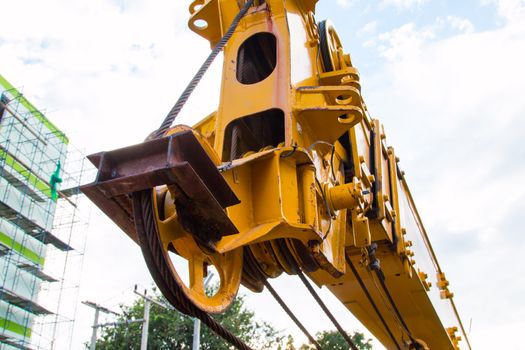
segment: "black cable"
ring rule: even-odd
[[[404,329],[407,333],[411,341],[415,344],[417,344],[409,329],[399,311],[386,285],[384,275],[381,270],[375,270],[376,274],[380,282],[381,286],[387,297],[396,314],[397,317],[401,323]]]
[[[332,213],[330,209],[328,201],[326,197],[326,194],[321,184],[315,175],[315,179],[316,183],[320,190],[322,197],[324,201],[327,213],[329,217],[329,225],[321,241],[325,241],[332,227]]]
[[[351,260],[345,252],[345,259],[347,263],[350,267],[358,282],[366,296],[386,330],[398,350],[402,350],[401,349],[395,337],[391,331],[370,294],[354,265]]]
[[[341,326],[330,311],[328,309],[315,290],[301,271],[298,275],[303,283],[306,287],[327,316],[332,322],[338,331],[344,339],[353,350],[359,350],[359,349],[346,332]]]
[[[170,127],[196,87],[214,60],[221,51],[232,36],[240,22],[240,21],[246,14],[248,10],[253,4],[253,0],[248,0],[234,19],[226,33],[216,45],[212,51],[183,92],[158,129],[154,134],[154,138],[162,137]]]
[[[282,153],[280,156],[280,158],[287,158],[291,156],[295,153],[297,149],[297,145],[294,144],[292,147],[292,150],[291,150],[285,154],[286,153]]]
[[[324,201],[327,213],[329,216],[329,224],[328,228],[322,238],[322,241],[326,240],[327,237],[332,227],[333,214],[331,210],[327,199],[326,194],[320,182],[315,175],[315,180],[320,190],[322,197]],[[308,153],[312,151],[314,147],[319,144],[323,144],[328,145],[331,149],[330,163],[331,171],[334,183],[338,183],[337,182],[334,171],[333,163],[335,151],[335,144],[331,144],[325,141],[319,140],[311,144],[307,149]]]
[[[148,190],[133,193],[132,200],[134,220],[140,246],[148,268],[153,278],[159,289],[171,305],[183,313],[192,317],[198,318],[214,332],[239,350],[253,350],[250,346],[219,323],[206,312],[197,307],[186,294],[179,282],[175,280],[166,259],[168,259],[163,246],[158,235],[155,219],[151,192]]]
[[[334,184],[337,185],[338,183],[337,179],[336,178],[334,166],[334,162],[335,148],[335,143],[331,151],[330,162],[331,174],[333,178]]]
[[[377,244],[373,243],[370,247],[367,248],[368,254],[370,261],[369,266],[372,271],[374,271],[377,277],[380,282],[381,286],[387,297],[395,313],[397,318],[408,335],[413,344],[417,344],[397,307],[397,306],[391,295],[385,282],[386,278],[380,266],[380,262],[375,253],[377,249]]]
[[[302,324],[292,312],[286,304],[280,297],[270,284],[267,279],[264,279],[264,285],[276,300],[283,309],[294,322],[307,337],[311,344],[315,346],[317,350],[323,350],[316,340],[313,337],[306,329]]]

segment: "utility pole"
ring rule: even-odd
[[[198,318],[194,318],[194,328],[193,337],[192,350],[200,350],[200,336],[201,322]],[[213,272],[209,273],[204,282],[204,287],[205,289],[213,276]]]
[[[82,303],[90,307],[95,309],[95,315],[94,320],[91,340],[90,345],[90,350],[96,350],[97,331],[100,326],[98,323],[99,319],[99,316],[101,311],[108,314],[113,314],[119,316],[121,316],[119,314],[97,304],[89,301],[83,301]]]
[[[141,350],[147,350],[147,342],[148,338],[149,322],[150,306],[150,302],[147,298],[144,301],[144,315],[143,317],[144,321],[142,326],[141,345]]]
[[[147,296],[147,290],[145,290],[143,294],[137,291],[137,286],[135,284],[134,293],[140,296],[144,299],[144,312],[142,330],[141,341],[141,345],[140,350],[147,350],[147,349],[149,322],[150,309],[151,303],[155,304],[159,306],[170,310],[174,310],[174,308],[168,305],[159,302]]]

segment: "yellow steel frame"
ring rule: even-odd
[[[402,330],[367,264],[366,248],[375,242],[378,246],[377,254],[391,292],[404,319],[414,336],[433,349],[457,349],[460,337],[455,335],[458,324],[444,324],[428,294],[432,285],[416,262],[410,238],[421,234],[424,230],[392,147],[387,146],[383,128],[379,121],[370,117],[360,93],[359,75],[349,56],[343,53],[340,41],[332,26],[325,33],[332,71],[325,71],[319,47],[320,34],[313,16],[317,0],[259,0],[242,21],[225,48],[220,103],[217,111],[194,126],[193,130],[241,202],[227,209],[227,214],[240,233],[224,237],[217,243],[215,252],[207,251],[193,241],[176,222],[176,209],[172,203],[170,189],[158,189],[165,201],[163,219],[158,217],[160,234],[168,250],[170,245],[188,261],[191,281],[187,291],[200,306],[210,312],[219,312],[229,305],[240,283],[242,271],[243,247],[251,246],[256,259],[269,277],[277,277],[282,271],[261,244],[283,238],[297,239],[310,249],[321,268],[308,274],[314,282],[329,289],[387,348],[396,348],[348,266],[344,257],[350,258],[399,343],[408,338],[406,332]],[[220,39],[245,1],[241,0],[195,0],[190,7],[189,27],[213,45]],[[252,148],[237,157],[230,157],[234,144],[232,126],[237,124],[242,135],[255,131],[246,127],[241,119],[276,110],[281,112],[284,132],[283,138],[276,144],[265,144],[259,149]],[[246,84],[239,81],[239,52],[247,41],[258,33],[270,33],[275,39],[275,62],[270,73],[258,82]],[[221,289],[215,297],[208,297],[197,280],[203,277],[202,267],[215,264],[221,276]],[[444,298],[453,298],[443,274],[437,284]],[[351,168],[351,180],[345,179],[345,170]]]

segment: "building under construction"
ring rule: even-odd
[[[85,232],[82,228],[87,222],[78,213],[78,198],[77,193],[60,189],[77,188],[83,173],[83,157],[79,154],[74,157],[67,136],[26,99],[21,92],[0,75],[0,300],[0,349],[55,349],[58,342],[70,341],[78,291],[79,276],[85,242]]]

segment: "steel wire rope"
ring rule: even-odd
[[[345,259],[347,263],[350,267],[359,284],[380,320],[388,334],[394,343],[397,349],[401,350],[396,338],[395,337],[389,327],[371,296],[363,281],[354,265],[351,260],[345,252]]]
[[[375,270],[376,276],[380,283],[381,287],[386,295],[386,296],[394,311],[395,315],[393,315],[400,323],[405,332],[406,332],[412,343],[417,345],[418,343],[413,336],[411,332],[403,318],[394,300],[387,287],[385,282],[385,278],[383,273],[381,269]],[[377,288],[379,293],[381,294],[377,286],[375,281],[372,276],[373,281]],[[420,349],[417,346],[416,349]]]
[[[381,287],[386,295],[386,296],[394,311],[396,317],[399,321],[406,332],[412,343],[416,344],[416,349],[420,349],[417,346],[418,342],[416,341],[407,325],[402,316],[385,282],[386,278],[380,266],[380,260],[376,257],[375,253],[377,249],[377,245],[374,243],[364,251],[368,254],[368,258],[370,259],[369,265],[368,265],[370,269],[369,272],[372,275],[372,271],[374,271],[376,276],[380,283]],[[375,286],[380,294],[381,294],[373,277],[371,276]]]
[[[141,222],[136,223],[137,227],[141,225],[141,231],[145,233],[148,237],[141,237],[141,246],[145,259],[150,263],[147,265],[154,265],[156,270],[152,273],[160,289],[167,294],[166,298],[181,311],[200,320],[205,324],[215,333],[240,350],[252,350],[249,346],[221,325],[208,314],[196,307],[179,286],[170,279],[167,267],[162,260],[162,249],[154,232],[156,228],[153,220],[152,205],[149,191],[133,194],[135,218],[140,216]],[[171,126],[200,81],[219,53],[230,39],[235,31],[241,20],[247,13],[249,9],[253,4],[254,0],[248,0],[241,9],[232,22],[226,33],[216,45],[212,51],[183,92],[160,126],[153,134],[154,138],[162,137]]]
[[[379,295],[385,307],[389,312],[394,320],[396,322],[399,329],[402,334],[402,339],[404,339],[404,333],[406,333],[410,339],[411,337],[409,330],[408,330],[405,326],[402,321],[396,313],[392,306],[392,305],[387,299],[384,292],[379,287],[376,281],[376,278],[370,270],[367,270],[368,273],[373,283],[375,288]]]
[[[184,292],[181,286],[176,283],[170,274],[169,267],[164,259],[164,255],[163,246],[157,234],[157,230],[153,212],[153,206],[150,190],[133,193],[133,208],[135,223],[139,239],[141,249],[151,273],[157,285],[169,302],[180,311],[192,317],[196,317],[209,327],[212,331],[237,348],[241,350],[254,350],[220,324],[207,313],[197,307],[188,297]]]
[[[298,276],[316,301],[334,325],[338,331],[344,339],[353,350],[359,350],[359,349],[339,323],[332,314],[329,310],[326,305],[321,299],[310,283],[302,272],[299,272]]]
[[[312,345],[314,345],[317,350],[324,350],[308,331],[304,326],[297,318],[279,295],[271,285],[266,278],[263,283],[270,293],[283,309],[294,322],[301,331],[305,334]]]
[[[268,281],[266,277],[261,270],[257,267],[257,263],[253,254],[249,248],[244,250],[246,259],[247,259],[248,263],[246,266],[255,277],[262,281],[265,286],[276,301],[308,339],[311,344],[315,346],[317,350],[323,350],[318,343],[299,320],[276,291],[271,285]],[[292,269],[300,272],[300,268],[296,263],[294,259],[288,262],[293,265]]]
[[[226,33],[216,45],[185,89],[160,126],[154,133],[154,137],[157,138],[161,137],[171,126],[173,122],[176,118],[202,78],[217,56],[223,49],[234,33],[241,20],[246,14],[248,10],[253,4],[254,0],[248,0],[241,9],[232,22]]]

